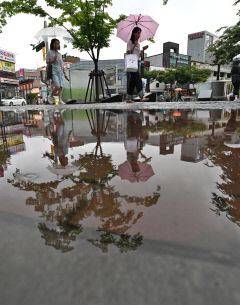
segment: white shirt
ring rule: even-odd
[[[138,43],[135,47],[132,54],[134,54],[138,55],[138,57],[140,56],[140,52],[141,52],[140,48],[140,44]],[[127,44],[127,51],[131,50],[132,49],[134,45],[130,39]]]

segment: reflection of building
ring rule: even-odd
[[[184,137],[178,136],[173,135],[175,134],[165,134],[160,136],[160,153],[161,155],[174,154],[174,146],[180,144],[184,142]]]
[[[16,62],[14,53],[10,52],[0,49],[0,98],[4,98],[11,97],[17,95],[19,82],[16,76],[15,69],[15,62]]]
[[[186,141],[182,144],[181,151],[181,159],[182,161],[193,162],[195,163],[203,160],[204,159],[203,148],[204,147],[203,140],[200,138],[194,138],[192,139],[186,139]]]
[[[23,126],[21,115],[13,111],[3,112],[0,111],[0,177],[4,177],[4,173],[7,169],[7,161],[10,157],[10,155],[14,154],[21,151],[25,151],[25,144],[23,140],[23,134],[24,124]]]

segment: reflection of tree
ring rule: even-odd
[[[64,252],[72,250],[71,243],[76,240],[76,235],[81,233],[82,221],[92,216],[100,222],[98,228],[103,236],[99,239],[95,240],[89,240],[93,245],[98,246],[103,243],[102,250],[106,251],[106,245],[104,235],[108,236],[112,235],[112,244],[116,246],[122,251],[128,247],[130,251],[141,244],[142,237],[130,237],[127,232],[143,215],[143,211],[137,211],[133,208],[129,208],[132,204],[149,207],[157,203],[160,195],[157,190],[152,196],[143,197],[122,195],[116,191],[114,186],[110,186],[103,182],[109,180],[115,170],[114,166],[109,167],[103,174],[99,173],[92,181],[86,174],[86,169],[90,166],[83,155],[83,162],[79,173],[70,176],[73,183],[73,186],[59,188],[64,185],[64,178],[60,181],[55,181],[47,183],[37,183],[18,180],[19,174],[14,174],[13,179],[9,179],[8,182],[18,189],[35,193],[35,195],[26,199],[26,204],[34,206],[36,211],[49,222],[57,223],[58,229],[50,228],[43,224],[38,225],[46,244]],[[90,165],[92,160],[90,158]]]
[[[172,120],[157,122],[156,124],[148,126],[144,126],[144,129],[152,132],[155,133],[162,131],[166,132],[167,133],[173,133],[178,136],[187,136],[197,132],[201,132],[206,130],[206,126],[204,123],[191,120],[185,120],[181,119],[177,120],[170,119]]]
[[[106,135],[106,131],[110,116],[109,114],[105,125],[106,112],[94,111],[87,112],[92,134],[97,137],[97,143],[93,152],[80,155],[78,160],[74,161],[74,165],[79,169],[73,173],[60,179],[46,183],[37,183],[30,181],[25,181],[18,178],[22,176],[18,169],[13,175],[13,179],[8,180],[13,186],[26,192],[31,192],[31,197],[26,198],[26,204],[33,205],[40,216],[50,222],[56,223],[57,227],[51,227],[44,223],[40,223],[38,227],[46,244],[64,252],[70,251],[74,248],[72,244],[76,241],[78,234],[82,232],[82,224],[87,219],[95,218],[99,236],[95,239],[88,240],[91,244],[106,252],[110,243],[119,248],[121,252],[129,250],[135,250],[142,242],[142,237],[138,234],[134,236],[129,236],[128,231],[143,215],[143,211],[140,207],[149,207],[156,204],[160,195],[158,189],[150,196],[143,197],[122,195],[109,183],[118,173],[117,169],[112,163],[112,159],[111,155],[104,154],[101,147],[101,137]],[[134,208],[134,203],[138,208]]]
[[[109,181],[115,176],[117,175],[117,171],[113,165],[112,162],[111,155],[107,155],[103,154],[99,156],[100,155],[96,155],[93,153],[87,153],[84,155],[79,155],[79,159],[74,162],[74,165],[79,167],[80,173],[78,177],[74,176],[72,176],[72,180],[78,179],[82,181],[84,181],[88,183],[98,184],[106,184],[108,180]]]
[[[108,246],[112,244],[119,248],[121,253],[126,252],[130,250],[131,251],[136,250],[142,243],[142,236],[138,235],[131,236],[124,234],[116,235],[118,234],[113,234],[109,232],[102,232],[101,231],[99,240],[97,239],[89,239],[88,241],[94,245],[95,246],[101,249],[102,252],[108,252]]]
[[[205,153],[214,166],[218,166],[222,168],[222,173],[220,176],[222,183],[217,183],[217,188],[220,193],[212,192],[212,203],[215,207],[215,211],[219,216],[222,212],[226,214],[227,218],[233,222],[240,226],[240,149],[233,148],[225,146],[224,143],[225,139],[222,137],[211,137],[208,142],[208,146]]]
[[[38,228],[42,235],[40,236],[45,240],[45,244],[53,247],[57,250],[61,250],[63,252],[67,252],[73,250],[74,248],[75,247],[71,246],[71,242],[76,240],[76,234],[79,234],[81,231],[81,229],[78,229],[67,226],[61,226],[61,231],[59,231],[55,229],[48,228],[46,224],[44,223],[38,223]]]

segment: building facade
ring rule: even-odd
[[[15,54],[11,52],[4,50],[0,49],[0,98],[3,98],[12,97],[18,94],[19,86],[19,82],[16,76],[15,69],[15,62],[16,64]]]
[[[17,78],[19,79],[20,95],[26,99],[29,93],[32,93],[39,97],[43,95],[43,91],[44,93],[48,90],[45,84],[41,82],[40,71],[40,69],[19,69],[16,73]]]
[[[187,54],[191,57],[193,61],[205,63],[206,62],[211,62],[211,53],[207,51],[208,47],[214,43],[218,38],[217,36],[207,31],[200,31],[202,32],[193,33],[188,35]]]
[[[179,44],[172,42],[165,42],[163,45],[163,53],[151,56],[146,57],[145,59],[150,62],[150,66],[158,67],[171,68],[175,69],[179,66],[183,66],[186,65],[190,66],[191,64],[191,56],[179,53]]]

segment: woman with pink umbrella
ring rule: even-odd
[[[137,90],[137,95],[140,97],[142,102],[148,101],[150,99],[144,97],[142,85],[142,81],[138,71],[136,72],[128,72],[127,75],[127,88],[128,98],[127,102],[129,103],[133,103],[132,96],[135,86]],[[130,39],[127,44],[127,54],[135,54],[139,57],[141,57],[142,53],[148,48],[148,46],[144,46],[142,50],[140,50],[140,45],[138,41],[140,37],[142,29],[138,27],[135,27],[132,32],[131,38]]]
[[[117,30],[117,36],[124,41],[127,42],[127,54],[136,54],[139,58],[149,46],[144,46],[141,52],[140,47],[139,43],[150,38],[153,38],[159,25],[156,21],[154,21],[151,17],[147,15],[143,15],[139,14],[140,15],[130,15],[125,19],[118,23]],[[128,98],[127,102],[133,103],[132,96],[135,87],[136,87],[138,96],[140,97],[143,102],[150,99],[143,97],[142,85],[142,81],[138,71],[136,72],[128,72],[127,77],[128,81],[127,82],[128,86],[127,87]]]

